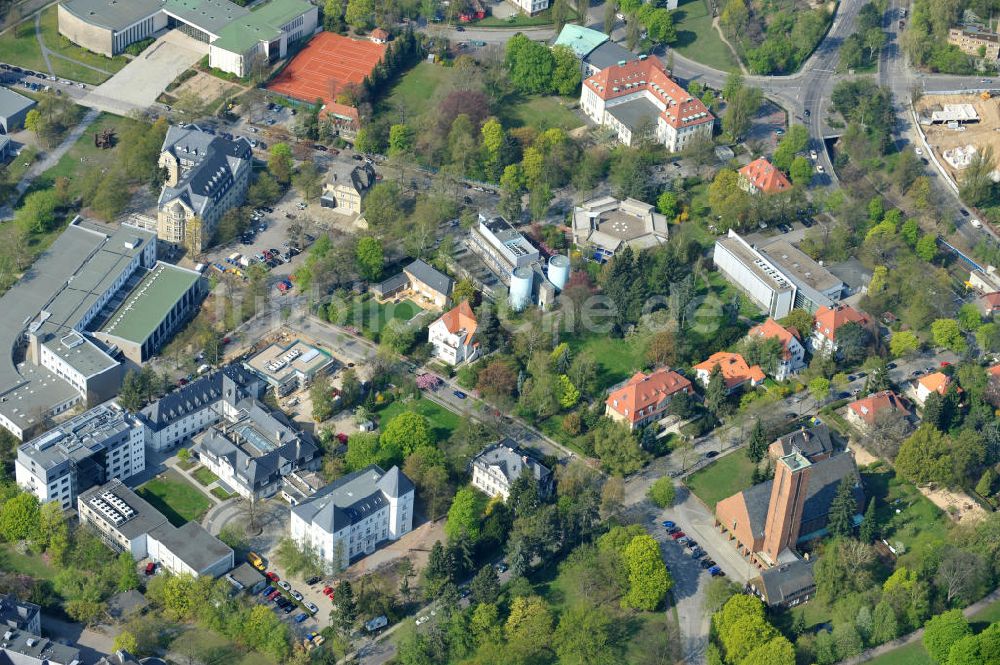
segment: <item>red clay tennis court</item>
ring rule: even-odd
[[[330,104],[347,83],[361,83],[383,57],[385,46],[364,40],[357,40],[328,32],[321,32],[313,38],[305,48],[291,60],[281,73],[266,87],[275,92],[305,102],[313,102],[318,98]]]

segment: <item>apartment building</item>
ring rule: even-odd
[[[748,339],[776,339],[781,346],[781,352],[777,366],[773,372],[773,377],[778,381],[783,381],[793,375],[806,366],[805,359],[805,349],[802,343],[800,332],[790,327],[781,326],[773,318],[768,318],[764,323],[754,327],[748,332]]]
[[[475,359],[478,355],[479,344],[474,339],[478,324],[472,309],[467,300],[463,300],[460,304],[444,314],[428,327],[428,341],[433,347],[433,355],[437,358],[450,365],[455,365]]]
[[[675,395],[681,392],[693,395],[694,391],[691,381],[670,368],[662,368],[647,374],[638,372],[622,385],[611,390],[606,401],[605,415],[613,420],[624,423],[633,431],[646,426],[664,417],[671,401]]]
[[[473,458],[471,463],[472,477],[472,485],[491,497],[499,496],[508,501],[513,483],[525,473],[534,478],[539,494],[544,497],[549,495],[554,490],[554,480],[551,470],[534,457],[531,453],[519,447],[512,439],[507,438],[486,448]]]

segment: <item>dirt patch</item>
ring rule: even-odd
[[[943,510],[956,522],[971,522],[983,519],[986,515],[985,509],[979,504],[963,492],[954,492],[941,488],[918,487],[919,491],[937,506]]]
[[[433,522],[425,522],[398,540],[390,543],[352,565],[346,571],[346,576],[353,581],[365,574],[376,570],[405,557],[409,558],[413,564],[414,570],[418,574],[426,566],[430,550],[436,541],[446,542],[447,538],[444,533],[444,519]]]
[[[860,467],[868,466],[876,463],[880,461],[880,458],[872,454],[859,444],[853,441],[848,445],[848,449],[854,454],[856,463]]]
[[[980,118],[978,122],[961,124],[958,129],[951,129],[946,124],[920,125],[925,134],[928,142],[936,157],[952,178],[958,179],[962,170],[951,165],[943,153],[972,146],[981,151],[990,145],[996,154],[1000,154],[1000,98],[996,97],[984,101],[977,95],[924,95],[915,106],[919,117],[930,116],[932,111],[941,110],[944,105],[971,104]]]
[[[199,72],[170,93],[175,98],[186,92],[194,92],[206,104],[211,104],[225,95],[234,95],[243,91],[243,87],[235,83],[229,82],[203,72]]]

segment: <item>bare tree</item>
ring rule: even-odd
[[[954,601],[965,603],[972,599],[976,591],[985,582],[984,573],[986,567],[985,562],[980,555],[952,547],[943,558],[938,568],[935,579],[935,583],[939,590],[945,593],[946,599],[949,605]]]
[[[864,438],[865,445],[874,453],[891,461],[896,455],[902,442],[910,431],[910,423],[903,414],[894,410],[885,410],[877,414],[873,422],[868,428]]]

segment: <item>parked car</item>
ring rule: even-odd
[[[699,564],[702,568],[707,569],[711,568],[711,567],[715,566],[715,562],[708,558],[702,558],[699,562]]]
[[[456,390],[452,392],[454,396],[459,399],[466,399],[467,395],[463,392],[459,390]]]
[[[329,596],[327,597],[333,598],[334,594],[334,590],[331,586],[326,586],[322,591],[324,595]]]
[[[298,601],[302,601],[303,600],[303,596],[300,592],[296,590],[292,590],[290,593],[293,598]]]
[[[150,576],[154,574],[156,569],[156,562],[148,562],[145,568],[145,575]]]
[[[280,590],[275,589],[275,590],[268,594],[267,596],[268,600],[269,600],[273,601],[282,596],[281,595]]]
[[[313,576],[306,580],[306,584],[310,586],[311,586],[315,584],[321,580],[321,576]]]
[[[272,586],[267,586],[260,594],[266,598],[270,596],[276,589]]]
[[[698,559],[705,556],[706,552],[699,548],[695,548],[690,552],[690,556],[695,559]]]
[[[671,538],[675,541],[685,537],[686,534],[682,531],[677,531],[671,534]]]
[[[297,623],[301,623],[306,620],[308,617],[307,613],[302,612],[295,616],[294,621]]]
[[[683,537],[677,538],[676,541],[679,544],[684,545],[686,546],[690,541],[689,537],[684,536]]]
[[[265,576],[269,582],[273,583],[277,583],[281,579],[278,575],[272,571],[266,571]]]
[[[494,565],[497,571],[497,572],[502,574],[508,570],[508,566],[505,562],[501,561]]]
[[[278,581],[278,586],[282,589],[286,591],[290,591],[292,589],[291,588],[290,584],[286,581]]]
[[[674,527],[670,527],[667,529],[667,533],[671,535],[680,531],[680,528],[676,526],[672,526]]]
[[[669,529],[676,526],[674,522],[672,521],[667,520],[662,522],[662,524],[665,528]]]
[[[425,623],[429,620],[428,616],[425,615],[418,618],[417,618],[415,622],[417,626],[419,626]]]
[[[318,613],[319,609],[313,602],[307,602],[303,604],[309,612],[314,615]]]

